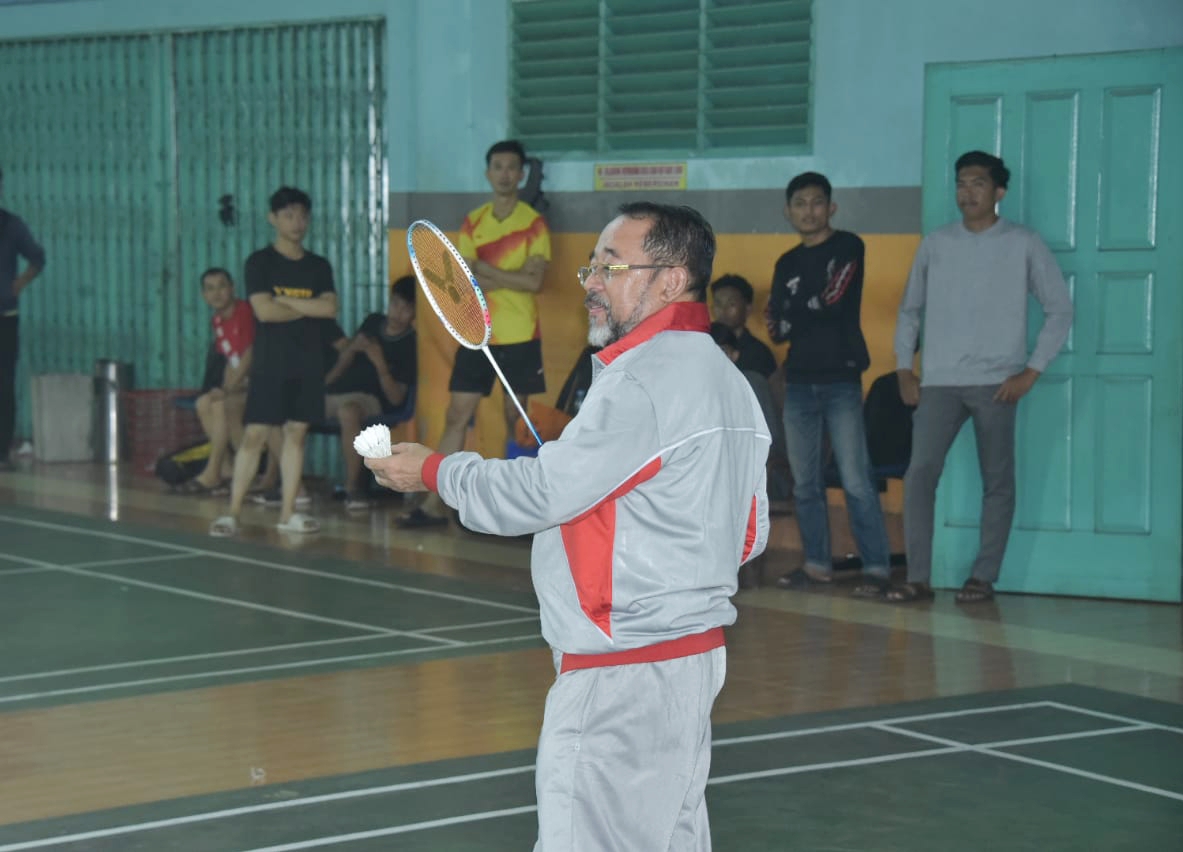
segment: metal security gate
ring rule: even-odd
[[[47,249],[47,270],[22,298],[22,342],[18,434],[29,434],[28,374],[48,372],[89,372],[97,357],[133,363],[137,387],[193,387],[199,382],[209,336],[208,311],[201,299],[198,276],[208,266],[226,266],[239,281],[245,257],[273,236],[266,219],[268,196],[282,183],[303,187],[314,200],[308,247],[333,262],[341,304],[340,322],[349,332],[366,312],[383,307],[387,260],[384,121],[383,21],[353,20],[300,25],[75,39],[0,42],[0,113],[21,120],[0,122],[0,164],[6,173],[3,205],[23,217]]]

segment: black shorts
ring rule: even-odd
[[[521,343],[489,346],[490,351],[517,396],[526,396],[544,393],[546,389],[542,363],[541,340],[535,339]],[[497,379],[496,373],[483,351],[460,347],[457,352],[449,386],[450,391],[456,393],[477,393],[488,397]]]
[[[244,419],[245,424],[280,425],[289,421],[308,423],[316,423],[324,420],[325,408],[325,391],[323,377],[285,377],[278,379],[257,379],[253,376],[248,388]]]

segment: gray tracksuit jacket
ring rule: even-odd
[[[593,356],[593,382],[579,412],[558,439],[542,446],[536,459],[486,460],[473,453],[431,456],[423,471],[425,482],[460,513],[461,523],[474,531],[514,536],[534,533],[531,571],[541,610],[542,634],[551,647],[562,654],[601,655],[677,640],[734,623],[737,613],[729,598],[736,592],[738,566],[764,551],[769,527],[764,469],[771,439],[763,414],[748,382],[710,339],[707,307],[700,303],[676,303],[649,318],[622,339]]]

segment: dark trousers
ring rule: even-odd
[[[924,386],[921,392],[920,404],[914,415],[911,461],[905,479],[904,523],[909,582],[929,583],[931,574],[936,492],[947,454],[964,422],[972,418],[983,489],[979,551],[971,570],[972,577],[992,583],[997,581],[1008,541],[1015,508],[1015,438],[1017,405],[995,401],[994,396],[1000,385],[983,386]]]
[[[16,400],[16,367],[19,349],[18,316],[0,316],[0,461],[8,458],[14,435]]]

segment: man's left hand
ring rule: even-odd
[[[364,465],[372,471],[378,484],[386,488],[402,492],[425,491],[427,487],[422,478],[422,472],[425,461],[435,452],[422,444],[400,443],[393,446],[391,456],[384,458],[364,458]]]
[[[1010,377],[1003,382],[994,396],[994,401],[1005,403],[1016,403],[1029,392],[1040,375],[1040,372],[1031,368],[1025,368],[1022,372]]]

